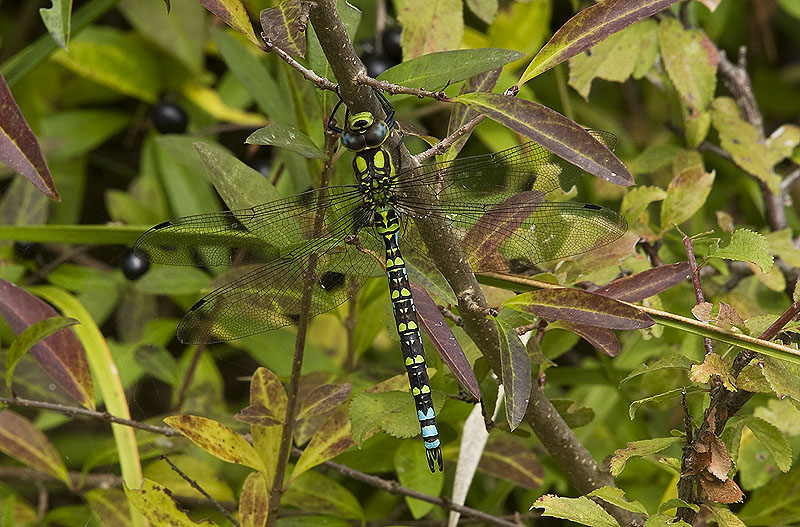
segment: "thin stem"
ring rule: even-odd
[[[235,519],[233,517],[228,510],[224,507],[193,479],[187,475],[165,455],[159,457],[166,462],[177,474],[199,492],[212,504],[235,526],[239,527],[240,523]]]
[[[456,511],[468,516],[496,525],[507,527],[520,527],[519,523],[512,522],[470,507],[456,504],[445,499],[428,495],[401,485],[396,481],[385,479],[358,471],[347,466],[330,461],[325,461],[320,466],[336,471],[348,477],[393,494],[414,498],[431,503],[446,509]],[[298,455],[303,452],[298,449],[294,450]]]
[[[178,436],[182,435],[179,431],[165,426],[156,426],[143,423],[130,419],[123,418],[115,416],[106,411],[96,411],[80,407],[42,401],[33,400],[17,397],[13,398],[5,397],[0,397],[0,402],[10,406],[15,406],[48,410],[72,416],[78,415],[88,417],[105,422],[118,424],[170,437]]]
[[[684,235],[682,240],[684,244],[689,262],[696,300],[698,304],[706,302],[705,300],[700,281],[699,272],[695,257],[691,240],[688,236]],[[704,340],[704,346],[707,354],[713,353],[713,345],[710,338],[705,337]]]
[[[310,319],[311,302],[313,293],[313,286],[316,281],[316,271],[318,259],[317,253],[312,253],[307,259],[307,267],[304,273],[304,284],[300,310],[300,318],[298,327],[290,381],[288,388],[285,418],[282,430],[276,469],[269,496],[269,509],[266,527],[273,527],[277,521],[280,499],[284,491],[284,477],[289,457],[293,433],[305,345]],[[328,186],[333,169],[332,154],[336,139],[330,133],[326,133],[325,139],[325,152],[327,156],[321,177],[320,188],[324,190]],[[318,203],[313,230],[313,237],[319,236],[323,228],[325,199],[320,199]]]

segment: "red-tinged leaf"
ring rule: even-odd
[[[179,431],[186,437],[201,448],[218,458],[228,462],[240,464],[259,470],[264,470],[264,464],[253,447],[240,435],[228,427],[216,421],[198,416],[186,415],[178,415],[164,418],[164,422],[169,426]]]
[[[605,0],[582,10],[564,24],[532,60],[526,69],[517,85],[519,86],[560,63],[586,50],[611,35],[676,3],[679,0]]]
[[[278,416],[274,415],[270,408],[260,405],[251,405],[244,408],[233,417],[238,421],[258,426],[275,426],[283,423],[283,416]]]
[[[473,249],[471,253],[470,264],[474,269],[501,269],[505,266],[506,259],[499,254],[498,250],[534,212],[543,201],[544,193],[536,190],[529,190],[518,193],[491,207],[468,231],[463,241],[464,245]]]
[[[263,474],[259,472],[254,472],[249,474],[244,483],[239,499],[239,509],[240,523],[241,527],[264,527],[266,523],[268,511],[268,486],[265,478]]]
[[[519,295],[504,303],[504,307],[509,307],[516,310],[530,312],[551,321],[560,320],[611,329],[627,330],[649,328],[654,322],[649,316],[634,307],[604,296],[575,289],[567,288],[558,288],[533,291]]]
[[[232,28],[246,37],[252,42],[258,46],[263,48],[263,43],[255,34],[247,12],[242,0],[199,0],[202,5],[206,7],[209,11],[216,15]]]
[[[30,181],[40,191],[52,199],[61,201],[57,191],[37,140],[22,114],[2,74],[0,74],[0,160]]]
[[[453,98],[472,107],[515,132],[531,139],[553,153],[583,170],[618,185],[632,185],[634,181],[629,171],[607,146],[588,131],[570,119],[543,105],[515,97],[485,93],[469,93]]]
[[[305,57],[306,47],[306,32],[310,7],[312,2],[300,0],[285,0],[275,7],[268,8],[261,11],[260,18],[261,24],[265,34],[272,44],[292,55]]]
[[[480,92],[490,93],[495,87],[503,68],[498,68],[472,76],[465,81],[460,88],[459,95],[467,93]],[[448,125],[448,135],[452,133],[462,126],[466,124],[479,114],[477,111],[473,110],[462,104],[455,104],[452,109]],[[456,157],[471,134],[467,133],[458,138],[451,146],[447,152],[443,160],[450,160]]]
[[[412,294],[419,317],[421,327],[429,337],[442,358],[456,377],[472,396],[479,400],[481,397],[477,379],[463,351],[438,307],[425,290],[413,282],[410,283]]]
[[[84,350],[73,331],[59,331],[41,340],[31,348],[31,355],[48,375],[72,397],[83,406],[94,409],[94,386]],[[13,284],[0,278],[0,313],[17,336],[35,322],[60,315],[50,305]]]
[[[198,524],[191,519],[186,511],[180,508],[173,498],[170,490],[146,478],[139,489],[131,489],[125,486],[125,493],[129,501],[142,515],[154,525],[158,526],[181,527],[197,527]]]
[[[600,327],[573,322],[562,321],[561,323],[568,329],[576,333],[587,341],[600,351],[611,357],[618,356],[620,349],[620,344],[612,330]]]
[[[493,437],[488,441],[483,455],[478,466],[482,471],[497,477],[511,482],[520,487],[531,489],[538,489],[543,482],[544,470],[533,451],[521,441],[512,436],[503,435],[499,437]]]
[[[591,291],[593,293],[629,302],[635,302],[640,301],[660,293],[690,278],[691,274],[689,264],[684,262],[674,264],[658,266],[630,276],[624,277]]]
[[[349,405],[341,405],[314,435],[298,461],[289,481],[292,481],[306,471],[328,460],[333,458],[351,448],[355,443],[351,435],[350,426]]]
[[[340,384],[327,384],[318,386],[307,395],[302,404],[301,408],[296,417],[297,420],[327,412],[339,405],[347,399],[351,391],[352,385],[348,383]]]
[[[502,377],[502,381],[505,391],[506,418],[512,431],[522,422],[529,402],[532,385],[530,361],[525,347],[520,340],[514,329],[506,324],[501,319],[497,319],[497,325],[500,342]]]
[[[68,486],[71,487],[66,468],[59,454],[44,434],[25,418],[7,409],[0,412],[0,451],[34,469],[49,475],[63,482]]]

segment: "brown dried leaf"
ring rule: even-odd
[[[711,500],[720,503],[729,504],[742,502],[744,497],[743,493],[733,479],[729,478],[725,481],[721,481],[708,473],[701,473],[700,478],[700,482],[703,489]]]

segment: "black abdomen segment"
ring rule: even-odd
[[[390,209],[378,209],[375,218],[377,231],[384,241],[386,252],[386,267],[392,304],[402,351],[412,394],[414,398],[430,471],[434,473],[436,464],[439,470],[443,470],[443,462],[425,360],[423,347],[416,314],[405,265],[399,250],[398,241],[399,221],[394,211]]]

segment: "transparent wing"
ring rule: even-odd
[[[598,206],[579,203],[544,202],[545,194],[557,188],[567,189],[586,173],[558,157],[536,143],[530,142],[504,151],[445,162],[400,172],[396,181],[397,190],[396,207],[408,217],[436,215],[447,222],[460,241],[474,271],[508,271],[523,270],[541,262],[559,259],[589,251],[612,242],[622,236],[627,230],[627,223],[619,214]],[[416,229],[409,225],[404,235],[412,249],[418,251],[424,246]],[[589,131],[612,149],[617,139],[607,132]],[[418,186],[425,186],[433,195],[430,201],[417,197]]]
[[[377,260],[368,251],[378,254],[377,241],[367,234],[359,241],[366,253],[354,245],[342,242],[340,237],[315,239],[296,251],[291,258],[280,258],[258,267],[248,266],[236,269],[228,284],[215,290],[196,303],[187,313],[178,327],[178,339],[185,343],[217,342],[235,339],[297,323],[303,307],[302,300],[304,288],[311,287],[311,301],[308,312],[310,317],[329,311],[342,303],[356,293],[366,278],[372,276],[377,266]]]
[[[416,201],[415,194],[418,188],[423,186],[433,190],[440,204],[459,203],[465,200],[497,203],[519,192],[533,189],[547,193],[560,187],[567,190],[586,174],[583,170],[553,154],[536,142],[529,142],[503,151],[475,156],[399,171],[393,186],[393,190],[407,210],[424,209],[428,204]],[[592,135],[613,150],[617,138],[609,132],[588,130]]]
[[[189,216],[162,223],[146,231],[134,244],[134,251],[142,258],[159,264],[206,266],[239,265],[269,262],[288,254],[314,236],[333,236],[357,229],[354,214],[362,203],[361,195],[354,185],[312,190],[289,198],[273,201],[247,209]]]

